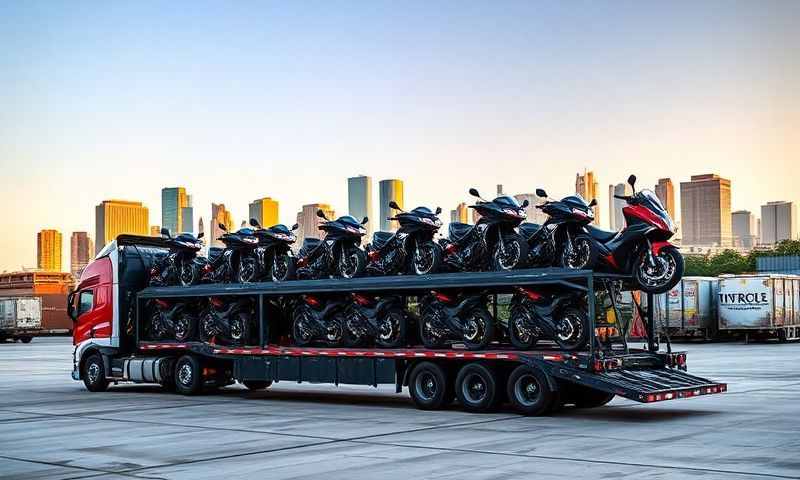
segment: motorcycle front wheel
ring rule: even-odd
[[[230,330],[229,332],[231,340],[236,344],[242,346],[246,344],[248,337],[249,324],[250,320],[250,315],[244,312],[239,312],[234,314],[234,315],[230,322]]]
[[[182,286],[190,286],[195,284],[198,274],[197,270],[193,262],[181,262],[179,273],[179,281]]]
[[[315,321],[312,316],[313,314],[306,309],[308,308],[303,306],[296,309],[293,314],[292,331],[292,336],[295,346],[301,347],[308,346],[314,341],[313,324]]]
[[[674,248],[663,248],[653,259],[655,264],[651,265],[646,252],[640,256],[639,260],[634,267],[634,275],[635,279],[642,291],[650,293],[663,293],[669,291],[681,280],[684,270],[684,261],[682,255]]]
[[[376,343],[379,347],[386,348],[396,348],[400,347],[405,343],[407,326],[407,318],[403,311],[399,310],[390,310],[378,319],[378,332],[376,336]]]
[[[342,344],[346,347],[361,347],[367,343],[367,336],[359,326],[361,319],[355,314],[351,314],[342,316],[342,334],[341,332]]]
[[[515,348],[523,350],[528,350],[534,347],[538,340],[538,336],[529,313],[523,310],[523,306],[516,306],[512,304],[511,313],[508,322],[508,332],[510,341]]]
[[[465,346],[468,350],[479,350],[485,348],[490,343],[494,336],[494,320],[491,314],[484,308],[475,308],[469,312],[464,320],[463,339]]]
[[[504,238],[502,248],[499,242],[495,245],[492,257],[492,269],[495,271],[506,271],[523,267],[528,257],[528,244],[522,237],[516,234],[512,234]]]
[[[596,265],[598,253],[594,247],[591,238],[586,235],[577,235],[572,239],[570,247],[563,247],[561,255],[561,266],[564,268],[580,270],[583,269],[592,269]]]
[[[367,260],[365,252],[356,246],[343,252],[338,263],[338,272],[340,277],[345,278],[354,278],[362,275],[366,267]]]
[[[583,349],[586,345],[589,337],[588,326],[588,320],[586,314],[580,308],[566,308],[560,315],[556,322],[556,330],[554,339],[561,349],[569,351],[574,351]]]
[[[237,272],[237,283],[250,283],[256,280],[258,270],[258,261],[254,255],[246,255],[241,257]]]
[[[175,340],[179,342],[184,342],[191,339],[194,334],[195,318],[187,312],[181,312],[175,322],[174,331],[175,329]]]
[[[444,338],[438,333],[433,325],[436,321],[432,314],[424,311],[419,321],[420,334],[420,338],[424,346],[431,349],[440,348],[444,343]]]
[[[286,254],[278,254],[273,257],[273,261],[270,270],[270,275],[273,282],[285,281],[294,279],[296,275],[296,258]]]
[[[417,250],[413,253],[411,261],[411,267],[412,273],[419,275],[423,275],[435,273],[439,270],[442,262],[443,252],[441,246],[432,241],[427,241],[418,245]]]

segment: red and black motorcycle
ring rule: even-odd
[[[635,191],[636,175],[630,175],[628,181],[635,193],[629,196],[614,196],[628,203],[622,210],[626,223],[625,227],[617,232],[600,229],[590,223],[593,218],[591,208],[596,202],[586,203],[578,196],[568,197],[561,201],[550,201],[538,207],[552,217],[541,227],[526,229],[524,223],[519,229],[528,235],[532,254],[545,251],[540,258],[530,258],[533,265],[545,263],[550,254],[552,262],[566,268],[589,269],[632,275],[641,290],[652,293],[662,293],[668,291],[679,282],[683,274],[684,265],[683,258],[676,246],[668,241],[676,231],[673,221],[655,194],[649,190]],[[536,194],[546,198],[546,193],[539,188]],[[537,248],[544,245],[549,248]]]

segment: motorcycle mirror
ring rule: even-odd
[[[222,231],[226,231],[227,233],[227,229],[225,225],[226,224],[220,223],[219,222],[218,226]]]
[[[198,240],[203,238],[204,236],[204,232],[200,232],[197,236],[197,238]]]
[[[318,209],[316,213],[316,215],[320,218],[327,220],[328,220],[323,210],[322,209]]]
[[[469,194],[475,197],[480,198],[481,198],[479,192],[474,188],[470,188],[469,190]]]
[[[540,188],[536,189],[536,195],[541,198],[547,198],[548,196],[545,190]]]
[[[240,228],[243,228],[247,226],[247,223],[244,219],[241,223]]]
[[[298,229],[300,224],[296,223],[292,226],[291,230],[293,231]]]
[[[435,214],[438,215],[442,212],[442,208],[441,207],[437,207],[435,211]]]
[[[254,218],[250,218],[249,223],[250,221],[250,225],[254,227],[259,228],[261,227],[260,223]]]
[[[636,176],[632,174],[628,178],[627,182],[635,191],[635,185],[637,178]]]
[[[528,207],[530,203],[528,199],[526,199],[522,202],[521,207],[524,208]]]
[[[368,217],[365,216],[362,220],[361,223],[363,225],[367,223],[368,223]]]
[[[172,238],[171,237],[169,229],[162,227],[160,230],[160,234],[168,238]]]
[[[588,206],[591,207],[593,207],[597,205],[597,203],[596,199],[592,199]]]
[[[397,210],[402,210],[394,200],[393,200],[389,202],[390,209],[391,208]]]

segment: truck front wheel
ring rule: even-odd
[[[94,353],[89,356],[83,363],[81,375],[85,386],[90,392],[98,392],[106,390],[108,385],[103,360],[100,354]]]
[[[195,355],[184,355],[178,359],[175,365],[175,373],[174,375],[175,389],[178,393],[185,395],[194,395],[201,392],[203,384],[201,363]]]

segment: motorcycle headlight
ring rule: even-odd
[[[424,217],[420,217],[421,221],[424,223],[435,226],[437,224],[432,219]]]
[[[258,239],[249,237],[244,237],[243,240],[245,243],[256,244],[258,243]]]

